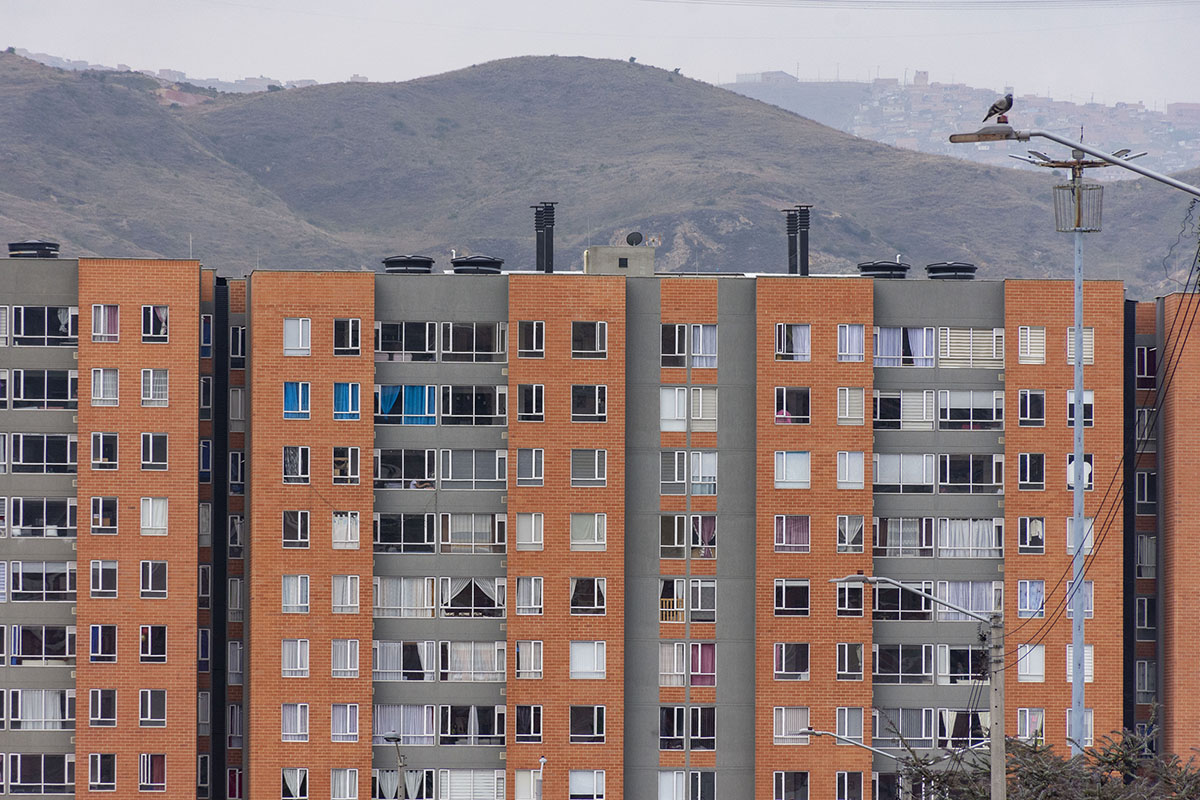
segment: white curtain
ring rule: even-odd
[[[166,533],[167,523],[167,498],[143,498],[141,502],[141,527],[144,532],[148,530],[160,535]]]
[[[333,512],[332,525],[332,539],[334,546],[343,545],[357,548],[359,541],[359,515],[355,512],[344,512]]]
[[[373,648],[373,680],[380,681],[398,681],[403,679],[403,662],[404,642],[396,641],[375,641]],[[423,669],[425,665],[423,661],[422,665]]]
[[[934,337],[932,328],[911,327],[903,330],[908,343],[914,366],[923,367],[934,367]]]
[[[717,325],[692,325],[692,367],[715,367],[717,363]]]
[[[381,769],[376,771],[376,779],[378,796],[384,800],[398,800],[400,796],[399,793],[399,774],[397,770],[387,770]],[[408,798],[413,796],[411,790],[407,794]]]
[[[446,681],[464,681],[471,680],[470,673],[472,669],[474,642],[447,642],[443,652],[446,659],[443,669],[446,674]]]
[[[358,706],[354,704],[333,704],[331,715],[331,731],[334,741],[349,741],[357,737],[358,723]]]
[[[540,588],[541,584],[530,577],[517,578],[517,604],[519,613],[532,613],[542,608],[542,600]]]
[[[1032,610],[1036,614],[1044,608],[1045,600],[1045,585],[1044,581],[1025,581],[1022,585],[1025,589],[1026,596],[1024,599],[1023,608]]]
[[[357,677],[358,665],[358,640],[352,639],[333,639],[331,646],[331,666],[332,674],[336,677]]]
[[[392,704],[375,704],[373,708],[373,744],[386,744],[384,736],[393,732],[402,733],[403,729],[403,706]]]
[[[660,643],[660,686],[683,686],[685,682],[683,672],[683,664],[679,662],[681,657],[678,653],[678,645],[674,643]]]
[[[405,785],[406,797],[410,799],[414,798],[423,797],[422,790],[422,784],[424,775],[424,771],[420,770],[405,770]]]
[[[407,617],[433,617],[433,598],[431,594],[431,582],[425,578],[415,577],[412,578],[392,578],[381,581],[381,586],[387,587],[384,593],[385,599],[392,601],[399,600],[398,604],[391,602],[384,602],[384,606],[400,605],[400,616]],[[382,616],[397,616],[394,612]],[[400,589],[397,598],[396,588]]]
[[[808,360],[811,352],[810,337],[810,326],[806,324],[793,324],[787,326],[791,341],[790,342],[791,348],[789,352],[796,356],[795,360]]]
[[[570,514],[570,542],[583,544],[596,542],[596,514]]]
[[[847,325],[839,326],[839,353],[846,354],[851,357],[843,360],[858,360],[864,352],[864,329],[863,325],[849,324]]]
[[[350,800],[358,797],[357,790],[357,769],[333,769],[331,773],[331,795],[334,800]]]
[[[879,327],[875,343],[874,366],[901,366],[903,362],[903,329],[898,327]]]
[[[284,786],[285,786],[293,798],[300,796],[302,770],[297,768],[283,768],[282,773]]]

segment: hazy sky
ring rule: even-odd
[[[124,63],[136,69],[175,68],[195,77],[235,78],[262,75],[283,79],[343,80],[357,72],[374,81],[406,80],[508,56],[559,54],[639,60],[711,82],[732,82],[736,73],[783,69],[806,79],[912,77],[914,70],[928,70],[931,80],[1042,94],[1077,101],[1140,101],[1160,109],[1165,102],[1200,102],[1200,50],[1200,0],[1047,0],[1031,12],[1029,1],[987,2],[989,10],[862,9],[827,0],[835,8],[816,8],[813,0],[299,0],[0,0],[0,47],[11,46],[109,65]],[[953,0],[945,5],[961,7],[970,0]]]

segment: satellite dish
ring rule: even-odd
[[[637,246],[641,244],[643,240],[643,235],[639,232],[635,231],[628,234],[626,239],[627,244],[631,246]]]

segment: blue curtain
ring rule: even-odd
[[[379,388],[379,413],[382,415],[388,415],[392,412],[397,400],[400,396],[402,387],[393,385],[381,385]]]
[[[403,387],[404,391],[404,398],[403,403],[406,414],[403,419],[404,424],[421,425],[432,425],[435,421],[432,415],[433,401],[432,393],[426,390],[433,388],[422,385],[408,385]]]
[[[285,406],[284,410],[286,419],[290,415],[300,410],[300,384],[297,382],[285,382]]]
[[[350,417],[350,383],[335,383],[334,396],[334,413],[335,419],[341,419]]]

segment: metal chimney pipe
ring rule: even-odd
[[[796,213],[799,231],[799,245],[800,255],[799,274],[803,276],[809,276],[809,241],[810,213],[811,205],[804,204],[796,206]]]
[[[785,209],[788,244],[788,273],[809,276],[809,255],[808,234],[810,223],[810,213],[811,205],[805,204],[799,204],[791,209]]]
[[[541,205],[535,205],[530,207],[535,211],[534,219],[535,235],[535,269],[538,271],[544,271],[544,247],[545,237],[544,210]]]
[[[550,273],[554,272],[554,250],[555,202],[541,202],[543,215],[544,237],[544,244],[543,267],[545,272]]]

